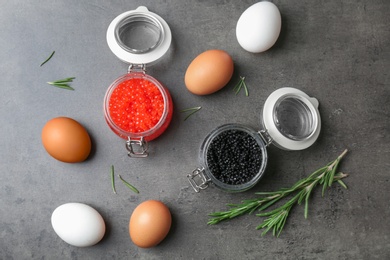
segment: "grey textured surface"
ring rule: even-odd
[[[2,1],[0,11],[1,126],[0,175],[0,259],[310,259],[390,259],[390,210],[389,181],[390,153],[390,5],[388,0],[335,1],[275,1],[282,14],[283,23],[280,37],[273,49],[261,54],[252,54],[241,49],[235,38],[235,25],[241,13],[255,1],[34,1]],[[102,106],[105,91],[115,79],[126,72],[127,67],[110,52],[105,39],[106,30],[111,20],[124,11],[134,9],[143,4],[164,18],[172,29],[173,41],[169,55],[148,70],[149,74],[163,82],[171,92],[175,106],[173,120],[167,131],[152,143],[150,158],[132,160],[127,157],[123,141],[109,130],[104,120]],[[319,99],[323,127],[319,140],[306,151],[289,152],[270,147],[268,168],[262,181],[251,190],[240,194],[229,194],[212,187],[199,194],[194,193],[185,176],[198,166],[197,160],[199,147],[206,135],[217,126],[227,123],[241,123],[259,130],[262,105],[269,94],[276,89],[285,86],[296,87]],[[315,193],[310,206],[309,218],[304,220],[302,206],[294,209],[281,236],[276,239],[269,234],[263,237],[255,228],[262,220],[256,216],[245,216],[214,226],[207,226],[208,213],[224,209],[226,204],[253,197],[255,191],[273,190],[288,186],[334,158],[346,148],[350,151],[340,168],[351,175],[345,181],[349,188],[345,190],[335,184],[322,199],[319,191]],[[65,202],[82,202],[95,207],[104,217],[107,227],[105,238],[97,245],[87,248],[77,248],[64,243],[54,232],[49,221],[53,210]],[[94,152],[86,162],[75,164],[61,163],[50,157],[43,148],[40,136],[43,125],[50,119],[59,116],[72,117],[84,125],[93,139]],[[184,73],[191,60],[201,52],[216,48],[223,49],[230,53],[235,63],[235,74],[226,88],[212,95],[202,97],[189,94],[184,85]],[[128,223],[131,212],[138,204],[147,199],[158,199],[168,204],[173,216],[173,226],[167,238],[157,248],[139,249],[129,240]],[[137,196],[121,185],[117,185],[118,195],[112,194],[108,170],[111,164],[141,191]],[[75,75],[74,92],[48,86],[45,82]],[[232,89],[239,75],[246,76],[250,95],[234,95]],[[202,110],[186,121],[179,111],[190,106],[203,106]],[[38,66],[54,49],[57,53],[45,66]]]

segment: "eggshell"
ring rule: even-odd
[[[66,203],[56,208],[52,214],[51,221],[53,229],[58,236],[68,244],[78,247],[85,247],[94,245],[102,239],[105,233],[105,223],[101,215],[93,208],[85,204],[79,203]]]
[[[209,50],[200,54],[191,62],[186,71],[185,76],[185,84],[188,90],[192,93],[198,95],[206,95],[211,94],[223,88],[230,80],[233,74],[234,68],[233,60],[230,55],[226,52],[222,50]]]
[[[131,216],[129,224],[129,231],[130,237],[134,244],[142,248],[148,248],[153,247],[160,243],[167,235],[170,229],[172,220],[170,211],[166,205],[160,201],[154,200],[149,200],[142,203],[136,207]]]
[[[273,46],[277,40],[279,36],[281,28],[281,16],[279,10],[276,5],[270,2],[264,1],[263,2],[259,2],[251,6],[244,11],[237,22],[236,31],[236,36],[238,41],[242,48],[243,48],[249,52],[255,53],[264,52]]]
[[[57,117],[48,121],[43,128],[41,136],[43,145],[47,152],[54,158],[60,161],[65,162],[72,163],[84,161],[89,156],[91,149],[91,141],[87,131],[82,125],[75,120],[67,117]]]

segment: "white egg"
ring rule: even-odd
[[[242,48],[243,48],[249,52],[255,53],[264,52],[273,46],[277,40],[279,36],[281,28],[281,16],[279,10],[276,5],[270,2],[264,1],[255,4],[246,9],[239,18],[236,28],[236,36],[238,41]]]
[[[101,215],[93,208],[85,204],[79,203],[66,203],[56,208],[52,214],[51,221],[53,228],[57,235],[68,244],[79,247],[85,247],[94,245],[102,239],[105,233],[105,223]]]

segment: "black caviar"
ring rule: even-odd
[[[233,129],[224,131],[217,135],[211,142],[207,151],[207,164],[213,176],[221,182],[231,185],[237,185],[246,183],[253,179],[255,175],[259,172],[262,162],[262,152],[260,146],[252,136],[241,130],[235,130]]]

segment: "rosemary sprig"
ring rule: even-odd
[[[243,87],[245,91],[245,95],[248,96],[249,96],[249,94],[247,86],[245,82],[245,77],[240,76],[240,80],[239,81],[235,86],[233,89],[233,90],[237,96],[238,92],[239,93],[242,88]]]
[[[74,77],[71,77],[63,79],[50,82],[46,82],[49,84],[60,88],[71,90],[74,90],[74,88],[70,87],[68,83],[70,83],[74,81],[72,80],[76,78]]]
[[[298,204],[298,205],[305,201],[304,215],[306,219],[308,215],[308,205],[310,196],[314,188],[319,184],[323,186],[322,195],[323,197],[326,188],[330,187],[333,182],[338,182],[342,187],[347,188],[342,179],[349,175],[340,172],[336,173],[340,161],[348,151],[346,150],[336,158],[337,159],[329,163],[325,166],[317,170],[307,177],[298,181],[290,188],[283,188],[274,192],[258,192],[254,194],[261,196],[257,198],[243,201],[239,204],[227,204],[231,208],[227,211],[217,212],[208,215],[212,217],[208,222],[209,225],[217,224],[222,221],[231,219],[247,213],[251,214],[256,210],[260,212],[265,210],[280,200],[290,195],[293,197],[283,205],[269,212],[259,213],[255,216],[264,217],[268,217],[259,225],[255,229],[265,229],[261,235],[265,235],[272,228],[274,236],[279,236],[285,224],[291,210],[294,205]]]
[[[111,179],[111,184],[113,192],[116,194],[115,182],[114,177],[114,167],[115,166],[111,165],[111,169],[110,173]]]
[[[53,51],[49,57],[43,62],[42,62],[40,66],[42,66],[46,63],[52,58],[55,53],[55,51]]]
[[[120,176],[122,175],[118,175],[118,176],[123,183],[130,189],[134,192],[138,194],[139,193],[138,189],[137,189],[132,185],[126,181]]]
[[[191,112],[185,117],[184,121],[185,121],[192,115],[201,109],[203,107],[197,106],[199,107],[194,107],[185,109],[180,111],[180,112],[184,113],[187,112]]]

